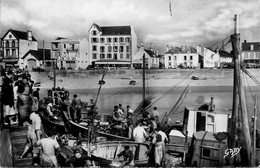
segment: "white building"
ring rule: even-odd
[[[37,40],[33,37],[32,33],[33,32],[29,30],[26,32],[15,30],[9,29],[4,36],[3,35],[1,42],[2,40],[3,54],[4,52],[2,61],[4,62],[6,67],[17,67],[21,68],[21,69],[25,67],[22,57],[30,50],[37,50],[38,48],[38,44]]]
[[[146,67],[150,69],[151,68],[159,68],[159,63],[158,50],[153,50],[151,47],[149,50],[145,49],[144,48],[142,44],[141,47],[140,47],[138,52],[133,56],[133,62],[132,60],[133,66],[134,68],[139,69],[143,67],[143,55],[145,55],[145,59]]]
[[[51,42],[51,57],[55,59],[57,59],[57,67],[61,69],[77,69],[79,68],[86,69],[90,63],[89,64],[88,53],[88,43],[87,38],[76,39],[58,38],[57,39]]]
[[[184,68],[194,68],[199,67],[199,57],[197,52],[195,48],[191,47],[180,47],[182,48],[176,47],[171,47],[169,50],[167,46],[166,53],[164,54],[165,68],[175,68],[179,67]]]
[[[247,67],[260,67],[260,42],[248,42],[245,40],[242,44],[242,53],[241,51],[242,58]]]
[[[114,26],[102,27],[94,23],[89,30],[89,61],[93,66],[98,67],[130,67],[132,62],[132,58],[137,51],[137,38],[135,32],[131,26]]]
[[[28,70],[32,70],[33,67],[43,67],[44,63],[45,65],[45,67],[53,67],[53,60],[51,60],[51,54],[50,49],[39,49],[37,50],[31,50],[26,53],[22,58],[23,62],[24,62],[24,66],[27,66],[28,68]]]
[[[197,46],[197,53],[202,57],[201,66],[203,68],[219,68],[220,66],[220,57],[219,53],[205,47]]]

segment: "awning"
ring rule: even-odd
[[[14,58],[10,59],[7,59],[5,58],[1,61],[9,63],[13,62],[15,63],[19,60]]]
[[[105,64],[103,65],[110,64],[125,64],[126,66],[126,64],[130,65],[130,62],[95,62],[95,64]]]

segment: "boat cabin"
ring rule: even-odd
[[[196,132],[200,131],[221,132],[227,132],[228,124],[228,119],[230,118],[231,114],[230,112],[224,111],[219,111],[215,110],[215,108],[212,101],[212,103],[204,104],[198,107],[185,107],[184,113],[183,124],[183,133],[186,133],[190,138]]]
[[[191,145],[189,152],[191,155],[189,160],[191,160],[190,166],[197,167],[217,167],[224,166],[226,162],[225,161],[224,157],[225,153],[225,150],[228,148],[227,143],[227,136],[223,139],[219,139],[217,138],[218,134],[214,132],[203,131],[199,131],[199,132],[194,133],[192,140]],[[219,134],[223,134],[225,133],[221,133]]]

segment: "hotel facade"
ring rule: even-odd
[[[112,68],[127,67],[131,67],[133,58],[137,51],[137,38],[135,32],[131,26],[114,26],[102,27],[94,23],[90,28],[88,32],[89,48],[89,58],[88,62],[90,63],[92,67],[97,68],[109,67]]]

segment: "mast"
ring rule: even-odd
[[[44,39],[43,42],[43,66],[45,69],[45,48]]]
[[[145,54],[143,54],[143,113],[145,109],[145,70],[146,66],[145,59]]]
[[[233,49],[234,57],[234,64],[235,70],[236,75],[234,80],[236,80],[236,89],[233,89],[238,91],[239,101],[240,108],[241,112],[242,126],[242,131],[245,145],[244,145],[247,152],[246,161],[247,159],[247,166],[254,166],[254,160],[252,154],[252,150],[251,139],[249,130],[248,117],[247,107],[246,103],[244,86],[244,82],[241,77],[242,75],[241,67],[240,61],[241,63],[241,59],[239,59],[239,51],[240,53],[239,44],[240,36],[238,33],[238,27],[237,29],[238,21],[237,16],[236,14],[234,18],[235,24],[234,35],[231,36],[232,45]],[[232,115],[233,119],[237,117]],[[237,100],[232,100],[235,101]],[[238,107],[233,107],[236,108]]]

